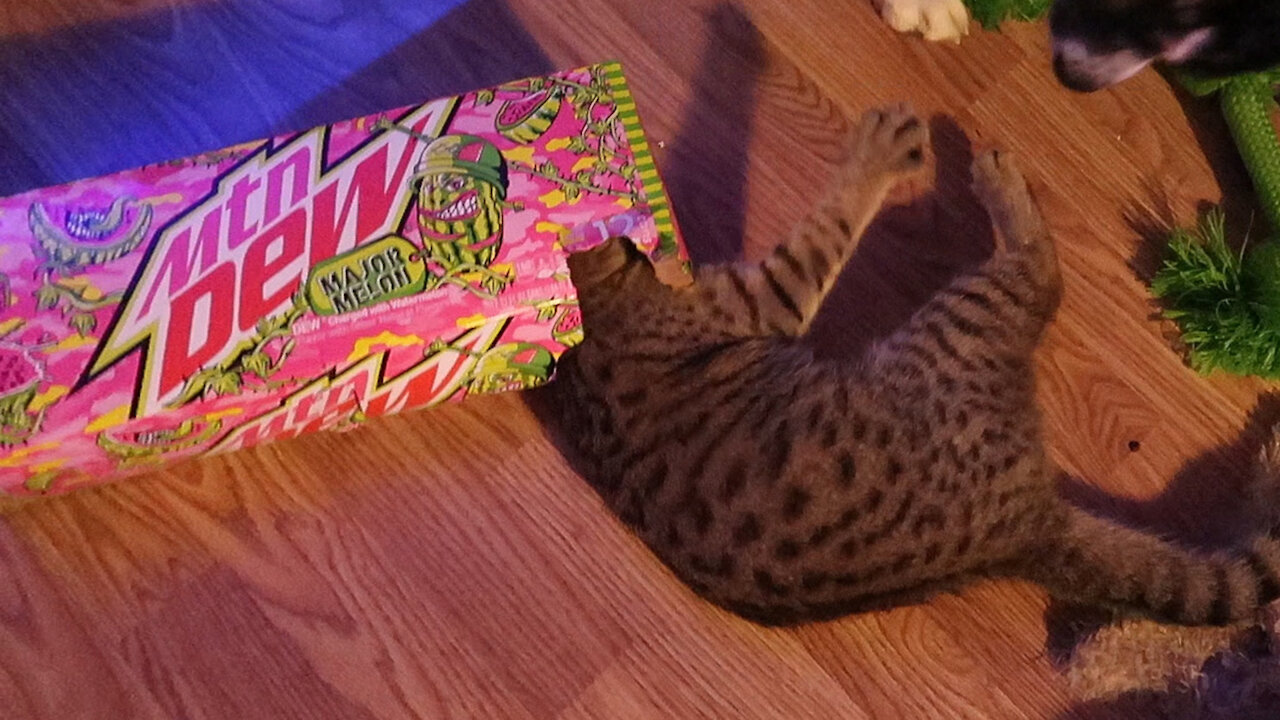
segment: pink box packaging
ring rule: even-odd
[[[161,164],[0,199],[0,490],[12,494],[55,493],[107,481],[197,455],[226,451],[314,431],[351,428],[369,417],[547,382],[559,354],[581,337],[579,314],[566,266],[566,251],[624,233],[656,257],[685,254],[619,64],[601,64],[400,109]]]

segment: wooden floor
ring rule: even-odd
[[[1237,482],[1251,455],[1251,433],[1275,415],[1254,411],[1262,383],[1222,376],[1200,377],[1185,368],[1153,314],[1142,280],[1156,247],[1142,240],[1152,223],[1191,221],[1198,203],[1248,195],[1213,108],[1188,107],[1151,71],[1108,93],[1073,96],[1052,81],[1043,25],[1012,27],[1004,34],[976,33],[957,48],[896,36],[879,23],[867,0],[685,0],[471,0],[465,3],[313,0],[5,0],[0,18],[0,192],[69,179],[561,67],[616,57],[623,60],[695,259],[759,254],[784,231],[825,182],[848,120],[870,104],[908,100],[933,117],[937,175],[902,193],[875,225],[814,333],[822,354],[849,354],[901,320],[956,269],[988,252],[991,234],[966,188],[970,141],[1018,151],[1059,240],[1066,277],[1066,302],[1038,360],[1052,454],[1073,477],[1063,490],[1103,512],[1208,539],[1230,520]],[[0,715],[14,719],[543,718],[557,720],[668,718],[1132,718],[1104,704],[1074,710],[1050,642],[1053,613],[1041,592],[1023,584],[988,584],[920,606],[793,630],[763,630],[712,609],[689,594],[615,521],[566,465],[522,397],[510,395],[379,421],[347,435],[311,437],[180,467],[169,473],[5,509],[0,525]],[[1249,207],[1236,202],[1232,220],[1245,225]]]

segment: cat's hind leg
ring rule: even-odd
[[[797,225],[791,236],[760,262],[711,266],[699,269],[696,284],[689,289],[701,301],[721,310],[715,314],[725,319],[732,333],[744,336],[767,335],[796,335],[804,333],[856,247],[859,240],[894,184],[923,167],[928,128],[907,105],[901,105],[869,111],[859,121],[849,136],[847,158],[819,205]]]
[[[875,347],[870,361],[885,380],[896,377],[931,379],[952,396],[951,382],[973,379],[989,383],[998,377],[1020,390],[1029,376],[1030,357],[1058,303],[1061,281],[1053,241],[1012,155],[994,150],[976,158],[973,164],[974,191],[991,216],[997,235],[996,252],[976,272],[958,277],[914,314],[907,324]]]
[[[1061,291],[1061,278],[1055,243],[1011,153],[993,150],[976,157],[973,164],[973,190],[990,215],[996,234],[997,250],[983,272],[1017,276],[1029,285],[1040,305],[1055,309]]]

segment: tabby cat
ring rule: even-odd
[[[1280,544],[1266,532],[1232,552],[1194,551],[1086,513],[1056,496],[1041,437],[1031,356],[1060,299],[1060,279],[1054,243],[1009,153],[987,152],[973,163],[974,189],[997,229],[996,252],[974,273],[955,280],[859,361],[823,362],[798,341],[894,183],[922,167],[928,130],[906,105],[866,113],[852,133],[849,156],[828,196],[787,241],[759,263],[702,267],[685,287],[662,283],[650,261],[622,237],[569,257],[570,274],[580,296],[586,339],[561,361],[557,391],[564,425],[572,431],[581,468],[609,505],[681,579],[708,600],[759,623],[792,623],[910,602],[978,576],[1029,578],[1063,599],[1136,611],[1174,623],[1219,624],[1240,619],[1280,594]]]

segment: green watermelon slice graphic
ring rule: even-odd
[[[30,407],[35,398],[40,383],[45,379],[44,368],[31,354],[30,349],[15,343],[0,341],[0,447],[18,444],[24,442],[39,429],[44,412],[32,413]]]
[[[479,394],[528,389],[545,383],[550,376],[555,361],[550,352],[540,345],[526,342],[516,342],[496,346],[482,355],[469,375],[468,392]]]
[[[534,142],[548,130],[556,118],[561,108],[561,97],[557,90],[548,88],[532,93],[522,98],[505,101],[500,108],[495,121],[495,129],[507,138],[515,142],[525,144]]]
[[[103,431],[97,438],[98,445],[124,462],[151,458],[201,445],[213,439],[221,429],[222,423],[220,419],[209,420],[203,417],[187,419],[174,428],[134,431]]]
[[[583,338],[581,310],[577,303],[563,305],[560,314],[552,328],[552,338],[569,348],[581,342]]]
[[[119,197],[107,208],[67,207],[32,203],[28,213],[29,225],[35,238],[51,263],[57,267],[76,268],[105,263],[120,258],[138,247],[149,229],[153,212],[150,205]]]

